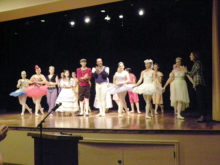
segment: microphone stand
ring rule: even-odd
[[[39,126],[40,132],[40,152],[41,150],[40,155],[40,165],[43,165],[43,150],[42,143],[43,145],[42,140],[42,136],[43,124],[50,114],[51,114],[57,110],[55,109],[57,109],[63,104],[61,103],[57,104],[56,105],[46,116],[45,116],[37,126],[37,129]]]

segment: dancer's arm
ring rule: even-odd
[[[34,82],[34,75],[30,78],[29,83],[29,84],[33,84]]]
[[[92,70],[92,76],[95,78],[99,77],[98,76],[97,71],[98,73],[98,71],[97,67],[93,67]]]
[[[194,81],[193,81],[192,77],[187,74],[188,75],[186,75],[189,80],[192,84],[193,85],[194,85]]]
[[[47,84],[47,81],[44,75],[41,75],[41,80],[43,81],[40,82],[36,82],[39,84],[44,85],[42,84]]]
[[[144,71],[142,71],[139,79],[137,83],[136,82],[136,86],[140,85],[143,80],[143,75]]]
[[[21,79],[19,79],[17,84],[17,88],[20,88],[21,84]]]
[[[113,79],[113,84],[116,84],[116,78],[114,74]]]
[[[174,77],[174,76],[173,72],[172,72],[169,78],[165,84],[163,88],[165,90],[168,85],[173,81]]]

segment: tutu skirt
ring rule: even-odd
[[[63,104],[56,110],[59,112],[74,112],[78,111],[78,102],[74,93],[72,89],[70,88],[63,88],[60,93],[56,101],[56,104],[61,103]]]
[[[133,84],[129,84],[117,85],[110,83],[108,85],[108,89],[107,90],[109,93],[114,95],[115,94],[127,91],[132,91],[132,90],[135,85]]]
[[[157,92],[157,90],[154,84],[152,83],[144,83],[139,86],[134,88],[133,91],[135,93],[146,95],[152,95]]]
[[[177,102],[181,102],[182,104],[182,111],[189,107],[190,100],[189,97],[187,85],[185,80],[179,79],[174,79],[173,83],[172,81],[171,92],[171,106],[174,107],[175,107]]]
[[[28,87],[25,89],[25,91],[28,97],[31,97],[36,98],[41,97],[45,95],[47,95],[47,86],[45,85],[40,86],[32,85]]]
[[[19,89],[15,91],[10,93],[9,95],[15,97],[22,96],[20,95],[25,95],[26,93],[24,89]]]

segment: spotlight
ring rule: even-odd
[[[75,24],[75,22],[74,21],[70,21],[69,23],[72,28]]]
[[[90,23],[91,20],[90,17],[86,16],[88,17],[85,17],[84,22],[86,23]]]
[[[101,13],[105,13],[106,11],[105,10],[101,10]]]
[[[108,15],[104,18],[106,21],[110,21],[111,19],[112,18]]]
[[[45,20],[43,19],[39,21],[43,22],[41,23],[45,23]]]
[[[123,19],[124,16],[121,14],[119,15],[119,19]]]
[[[144,14],[144,10],[143,9],[139,9],[138,12],[139,16],[143,16]]]

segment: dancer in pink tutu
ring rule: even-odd
[[[131,111],[133,114],[134,110],[134,104],[136,105],[137,111],[140,115],[141,111],[140,113],[139,103],[139,99],[138,94],[131,91],[128,91],[129,99],[131,107]],[[132,73],[131,72],[131,68],[126,68],[126,70],[129,74],[130,81],[129,84],[135,84],[136,82],[136,76]]]
[[[26,77],[26,73],[27,72],[23,71],[22,70],[21,75],[22,78],[18,80],[17,88],[19,88],[19,89],[9,94],[11,95],[9,96],[18,97],[19,101],[20,105],[21,103],[22,109],[21,115],[23,116],[26,108],[28,110],[31,115],[32,113],[32,109],[30,108],[29,107],[26,103],[27,97],[25,90],[26,86],[27,88],[29,84],[29,80]]]
[[[129,75],[127,71],[124,70],[125,67],[123,62],[119,62],[118,65],[118,69],[113,78],[113,83],[115,84],[110,84],[108,90],[112,95],[117,94],[119,98],[119,107],[118,116],[121,117],[122,117],[123,107],[127,113],[128,115],[129,113],[129,112],[126,101],[125,100],[125,96],[126,98],[127,91],[132,90],[132,89],[134,85],[132,84],[128,84],[130,81]]]
[[[34,84],[26,88],[26,90],[25,90],[28,97],[32,97],[33,101],[35,105],[35,114],[36,116],[40,115],[38,113],[39,109],[43,115],[44,114],[44,110],[41,106],[41,100],[43,96],[47,94],[47,86],[45,85],[47,82],[45,76],[41,74],[41,69],[37,64],[35,67],[36,74],[33,75],[30,80],[30,84]]]
[[[136,85],[137,87],[134,88],[133,92],[135,92],[139,94],[143,94],[144,99],[146,104],[145,108],[146,112],[145,117],[147,119],[151,119],[151,117],[149,115],[149,111],[150,111],[152,95],[157,92],[156,87],[154,83],[155,77],[155,73],[153,69],[152,71],[153,65],[153,61],[150,59],[148,59],[144,61],[146,69],[141,72],[141,76]],[[142,82],[143,80],[143,84]]]

